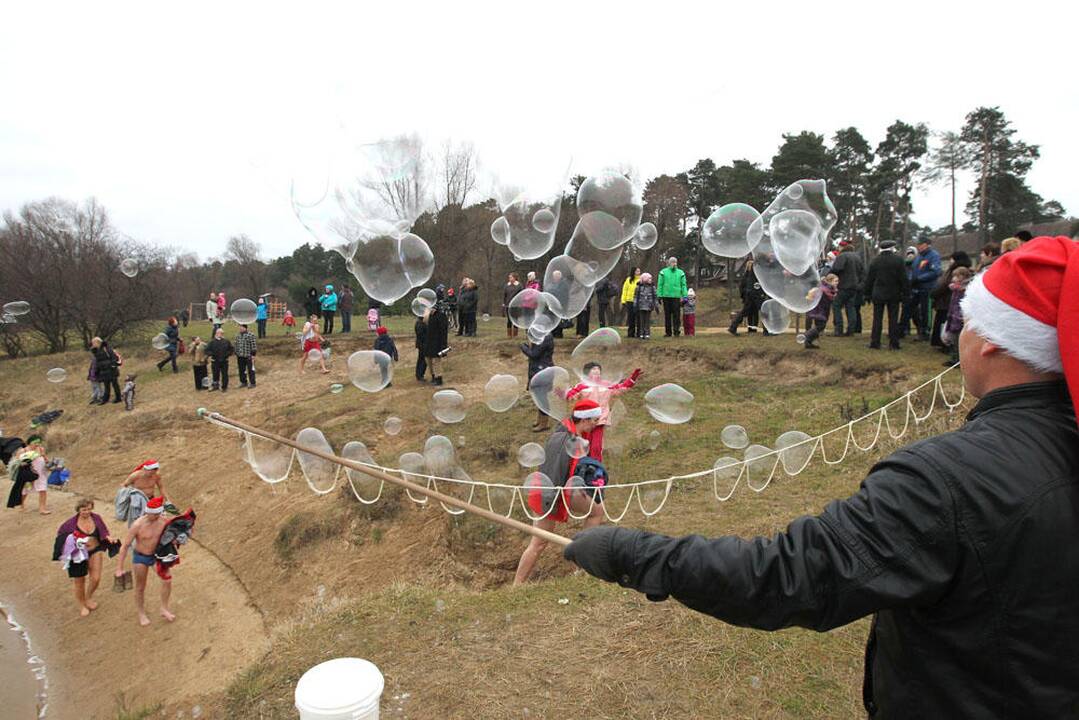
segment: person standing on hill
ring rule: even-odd
[[[727,332],[733,335],[738,335],[737,329],[744,319],[749,323],[748,332],[755,333],[760,323],[759,318],[760,310],[767,296],[756,277],[753,259],[747,259],[740,285],[740,295],[743,302],[742,308],[732,320]]]
[[[321,318],[321,305],[319,298],[318,290],[314,287],[309,287],[306,294],[304,302],[305,315],[309,317],[313,315],[317,318]]]
[[[880,254],[870,263],[863,291],[865,297],[869,298],[873,304],[873,319],[869,349],[880,349],[883,326],[883,314],[887,310],[888,324],[889,350],[899,350],[902,334],[899,318],[900,305],[906,302],[910,289],[909,273],[905,261],[896,253],[896,242],[889,240],[880,242]]]
[[[418,382],[425,382],[427,368],[426,355],[426,343],[427,325],[423,316],[417,318],[414,326],[415,340],[415,347],[417,351],[417,359],[415,369],[415,377]]]
[[[540,342],[534,342],[530,335],[528,343],[521,343],[520,348],[528,359],[527,378],[526,389],[530,389],[534,376],[543,370],[553,366],[553,354],[555,346],[553,337],[549,333],[544,335]],[[541,409],[537,409],[537,419],[531,429],[534,433],[546,430],[548,426],[548,417]]]
[[[687,281],[685,273],[678,266],[678,261],[676,257],[670,257],[667,262],[667,266],[660,271],[657,280],[656,293],[664,308],[665,337],[677,336],[681,335],[681,301],[687,294]]]
[[[461,326],[458,335],[462,334],[467,337],[476,337],[476,318],[478,306],[478,290],[475,281],[466,277],[462,284],[459,300],[459,315]]]
[[[161,372],[164,366],[171,362],[172,368],[174,374],[178,373],[177,359],[178,347],[180,339],[178,321],[176,317],[170,317],[163,332],[167,339],[167,344],[164,349],[167,353],[167,357],[156,364],[157,369]]]
[[[227,392],[229,381],[228,373],[229,357],[235,353],[230,341],[224,337],[223,329],[217,328],[214,338],[206,347],[206,353],[211,359],[212,383],[210,390],[215,391],[219,389],[223,392]]]
[[[609,323],[608,318],[611,313],[611,300],[619,295],[619,291],[616,285],[608,277],[603,278],[596,286],[595,293],[597,307],[599,327],[607,327]]]
[[[637,311],[634,303],[636,290],[643,270],[639,267],[634,267],[632,272],[627,277],[622,285],[621,298],[622,307],[626,315],[627,337],[632,338],[637,336]]]
[[[260,296],[257,301],[256,310],[257,335],[258,339],[262,339],[266,338],[266,327],[268,319],[268,308],[265,296]]]
[[[911,299],[913,320],[917,331],[916,341],[930,341],[929,310],[929,293],[935,286],[941,274],[941,259],[938,253],[932,247],[932,242],[928,234],[923,234],[918,241],[917,247],[918,253],[914,259],[911,271]]]
[[[637,338],[642,339],[650,339],[651,315],[659,306],[656,290],[650,273],[643,273],[636,286],[633,304],[637,311]]]
[[[354,297],[353,292],[347,283],[340,293],[338,305],[339,309],[342,329],[341,333],[350,333],[353,308],[354,304]]]
[[[109,402],[110,393],[114,395],[113,403],[119,403],[121,399],[121,393],[118,381],[119,373],[119,359],[115,352],[99,337],[94,337],[91,342],[91,352],[94,356],[95,366],[95,372],[97,379],[104,387],[104,393],[102,399],[97,404],[103,405]]]
[[[212,326],[211,337],[213,331],[220,327],[221,321],[217,314],[218,307],[217,304],[217,294],[214,292],[209,292],[209,298],[205,304],[206,319]]]
[[[324,294],[318,298],[323,317],[323,335],[332,334],[334,327],[334,320],[338,302],[338,297],[332,284],[326,284]]]
[[[436,289],[436,303],[426,310],[423,317],[426,327],[424,351],[427,365],[430,369],[432,378],[431,383],[437,386],[443,385],[442,368],[443,357],[449,352],[448,337],[449,327],[445,299],[445,286],[439,285]]]
[[[240,332],[237,334],[235,348],[240,386],[246,388],[256,388],[255,357],[257,353],[257,341],[254,335],[250,333],[247,325],[240,325]]]
[[[132,524],[121,545],[117,566],[116,577],[123,577],[122,568],[128,549],[132,549],[133,555],[135,598],[139,624],[144,627],[150,625],[150,621],[145,611],[145,590],[150,569],[156,565],[155,553],[162,535],[168,523],[164,517],[164,501],[160,496],[150,499],[142,516]],[[161,578],[161,615],[167,622],[173,622],[177,616],[170,611],[171,581]]]
[[[845,241],[840,244],[841,252],[833,263],[831,273],[838,277],[838,289],[832,307],[834,329],[833,336],[851,336],[858,331],[857,315],[861,312],[858,297],[865,279],[865,269],[862,259],[853,245]],[[846,316],[846,325],[844,331],[844,312]]]
[[[510,318],[509,305],[513,298],[523,289],[516,272],[511,272],[508,276],[506,284],[503,289],[502,304],[502,308],[503,314],[506,319],[507,337],[516,337],[518,334],[518,328],[512,322]]]
[[[208,376],[208,357],[206,353],[206,343],[198,335],[192,338],[191,346],[192,364],[195,387],[196,391],[207,389],[208,383],[204,384]]]
[[[862,696],[867,715],[874,718],[1074,718],[1079,700],[1079,595],[1074,590],[1079,568],[1079,434],[1075,409],[1079,396],[1079,245],[1067,237],[1041,237],[1004,256],[969,282],[961,305],[964,323],[958,342],[966,390],[978,399],[962,428],[913,443],[875,464],[854,495],[828,504],[820,515],[799,517],[775,537],[670,537],[628,528],[601,527],[581,531],[564,551],[565,557],[600,579],[639,591],[655,602],[673,597],[692,609],[742,627],[772,630],[796,626],[824,632],[873,615],[866,647]]]

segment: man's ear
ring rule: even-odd
[[[982,346],[979,352],[982,357],[989,357],[998,353],[1001,352],[1001,348],[988,341],[983,341]]]

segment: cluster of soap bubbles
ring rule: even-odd
[[[411,302],[411,311],[417,317],[423,317],[427,310],[434,306],[437,300],[437,294],[433,289],[427,288],[422,288]]]
[[[783,190],[762,214],[744,203],[733,203],[722,206],[708,217],[702,230],[702,243],[709,252],[722,257],[739,258],[749,254],[753,257],[755,275],[762,288],[777,304],[789,311],[804,313],[816,306],[820,298],[818,260],[828,247],[828,237],[837,220],[836,210],[828,196],[824,180],[798,180]],[[767,316],[762,311],[765,327],[771,332],[783,332],[789,324],[789,314],[785,318],[778,309]]]
[[[410,231],[413,223],[430,205],[422,175],[422,147],[417,137],[401,136],[395,138],[364,144],[348,144],[336,150],[324,169],[308,177],[293,177],[290,196],[294,214],[315,239],[341,254],[350,273],[354,275],[368,297],[390,304],[428,281],[434,271],[434,256],[426,242]]]

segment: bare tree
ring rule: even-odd
[[[436,198],[437,210],[453,205],[463,208],[470,193],[475,189],[477,172],[474,145],[468,141],[457,144],[448,139],[443,145],[439,171],[440,195]]]
[[[956,222],[956,176],[959,171],[969,167],[972,160],[968,147],[957,132],[947,131],[937,134],[940,144],[932,150],[928,163],[922,171],[922,178],[930,183],[949,182],[951,190],[951,229],[953,241],[953,253],[958,251],[958,230]]]
[[[335,190],[339,204],[357,221],[367,228],[379,226],[377,221],[413,221],[428,207],[428,166],[422,140],[417,134],[401,136],[364,147],[361,155],[363,166],[356,168],[357,175],[349,186]]]
[[[227,261],[235,263],[237,272],[242,282],[243,289],[247,291],[250,298],[256,298],[263,290],[265,286],[266,265],[261,261],[259,244],[244,234],[229,237],[227,242],[225,256]]]

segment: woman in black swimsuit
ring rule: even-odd
[[[100,583],[103,561],[103,553],[115,544],[102,518],[93,512],[94,502],[85,498],[78,501],[76,508],[76,514],[60,526],[55,540],[53,560],[59,560],[68,536],[77,530],[88,538],[86,548],[90,557],[84,562],[71,563],[68,568],[68,575],[73,581],[75,597],[80,607],[80,615],[84,617],[99,606],[92,598]]]

